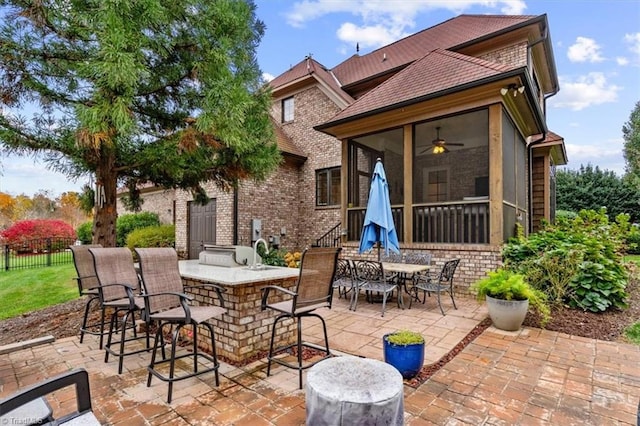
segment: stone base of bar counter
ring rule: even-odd
[[[300,270],[292,268],[280,268],[261,271],[249,271],[242,268],[229,268],[206,265],[191,261],[180,261],[180,271],[187,293],[193,296],[198,303],[219,306],[218,298],[215,291],[204,288],[188,289],[188,286],[195,286],[208,283],[214,283],[222,286],[227,290],[223,295],[227,312],[221,319],[211,320],[216,334],[216,343],[217,355],[234,364],[241,364],[252,361],[256,355],[268,352],[273,323],[277,314],[271,310],[261,311],[261,289],[269,285],[276,285],[293,290]],[[276,337],[276,346],[283,346],[295,342],[296,323],[290,320],[287,327],[278,327]],[[205,342],[204,336],[209,337],[206,329],[200,328],[198,333],[203,333],[201,341]]]

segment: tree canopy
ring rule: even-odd
[[[19,154],[42,153],[49,167],[75,178],[90,173],[95,175],[96,208],[94,219],[94,242],[115,246],[116,189],[125,184],[134,203],[139,199],[139,184],[153,183],[161,187],[190,190],[196,200],[202,202],[207,199],[201,184],[211,180],[226,190],[235,187],[241,178],[264,179],[275,168],[280,160],[269,115],[270,93],[263,83],[255,52],[264,31],[264,24],[255,17],[255,6],[251,0],[141,0],[137,1],[93,0],[43,1],[33,2],[0,1],[3,19],[0,29],[0,143],[5,150]]]
[[[628,177],[640,183],[640,101],[636,103],[634,110],[630,113],[629,121],[624,124],[622,128],[624,143],[624,154],[626,165],[626,170]]]
[[[628,213],[632,221],[640,221],[640,190],[628,180],[617,176],[614,172],[600,169],[589,164],[588,166],[581,165],[579,170],[558,171],[556,175],[556,199],[557,209],[578,212],[582,210],[590,210],[599,211],[602,207],[606,207],[608,217],[612,220],[620,213]]]

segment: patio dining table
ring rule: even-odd
[[[430,266],[425,264],[400,263],[390,262],[382,262],[383,271],[386,273],[395,273],[400,275],[401,285],[404,289],[405,293],[412,295],[407,287],[406,281],[415,274],[429,271]]]

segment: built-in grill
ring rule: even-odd
[[[204,245],[204,250],[199,253],[199,263],[209,265],[227,267],[235,267],[252,265],[254,260],[254,251],[251,247],[235,245]],[[258,262],[261,262],[261,258],[258,254],[256,257]]]

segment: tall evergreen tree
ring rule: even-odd
[[[622,128],[624,143],[624,154],[626,165],[627,176],[638,184],[640,181],[640,101],[636,103],[634,110],[630,113],[629,121],[624,124]]]
[[[94,220],[94,242],[109,246],[115,246],[116,188],[125,184],[134,203],[139,199],[138,184],[151,182],[165,188],[179,188],[192,191],[196,200],[203,202],[208,199],[200,183],[211,180],[228,190],[244,178],[264,179],[277,165],[280,160],[269,116],[270,94],[263,83],[256,59],[256,48],[264,32],[264,24],[255,17],[255,6],[251,0],[40,0],[2,0],[0,5],[3,18],[0,29],[0,144],[5,150],[19,154],[42,154],[51,168],[76,178],[88,172],[95,174],[96,206]]]
[[[608,216],[612,221],[619,213],[628,213],[632,221],[640,221],[640,190],[628,181],[608,170],[601,170],[596,166],[595,168],[589,164],[588,166],[581,165],[579,170],[557,171],[556,176],[556,199],[557,209],[577,212],[583,209],[591,209],[597,211],[602,207],[606,207]]]

